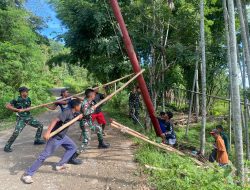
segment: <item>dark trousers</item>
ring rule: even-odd
[[[46,145],[44,150],[39,156],[35,162],[27,169],[25,173],[28,175],[33,176],[35,172],[39,169],[45,160],[52,155],[59,146],[61,146],[66,150],[63,156],[59,162],[58,161],[57,166],[61,166],[69,161],[69,160],[75,152],[76,152],[77,148],[76,144],[67,136],[61,138],[57,136],[50,138]]]

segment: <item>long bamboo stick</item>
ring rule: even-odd
[[[131,131],[131,132],[136,134],[137,135],[141,136],[143,138],[150,140],[149,137],[146,136],[134,130],[119,123],[115,121],[112,121],[112,123],[120,127],[121,129]],[[178,153],[181,155],[184,155],[182,152],[174,148],[165,144],[161,143],[157,143],[157,144],[169,149],[169,151],[173,151],[174,152],[179,151]]]
[[[128,130],[140,136],[149,140],[150,140],[149,137],[146,136],[134,130],[119,123],[114,120],[112,120],[112,123],[122,128],[123,129]],[[170,149],[173,151],[178,151],[178,150],[174,148],[163,143],[158,144],[161,145]],[[182,152],[180,151],[178,152],[182,154]]]
[[[32,110],[42,107],[49,105],[54,104],[60,101],[60,102],[63,101],[68,100],[68,99],[76,97],[81,95],[84,94],[85,91],[83,92],[78,93],[66,98],[60,99],[59,101],[55,101],[39,105],[35,106],[29,108],[29,110]],[[107,83],[95,88],[93,89],[95,89],[107,86],[118,82],[131,76],[135,74],[132,74],[134,73],[127,75],[123,77]]]
[[[126,87],[140,75],[146,70],[144,69],[143,69],[139,72],[133,77],[123,85],[117,90],[109,95],[107,97],[96,104],[95,107],[97,107],[111,99],[113,96],[121,91]],[[67,123],[51,133],[50,136],[51,137],[52,137],[60,132],[71,125],[78,120],[79,120],[80,116],[77,116],[77,117]],[[71,124],[68,124],[69,123]]]
[[[207,97],[210,97],[216,99],[222,100],[227,102],[231,102],[231,99],[226,98],[217,96],[210,95],[206,94]],[[202,95],[202,93],[190,90],[187,90],[182,88],[174,87],[175,88],[183,91],[190,92],[195,94]],[[240,103],[243,104],[245,103],[241,101]],[[246,104],[249,106],[250,104]]]
[[[112,120],[111,123],[115,123],[114,124],[124,128],[127,130],[131,130],[132,131],[138,135],[139,135],[145,138],[150,139],[148,137],[134,130],[130,129],[130,128],[123,125],[119,123],[114,120]]]
[[[133,130],[127,127],[125,127],[125,128],[115,124],[115,123],[112,122],[111,125],[112,127],[122,130],[124,130],[122,131],[130,135],[140,139],[148,143],[153,145],[166,151],[174,152],[182,156],[184,156],[186,155],[182,152],[167,145],[159,144],[148,139],[148,138],[149,137],[145,138],[141,135],[139,135],[133,132]],[[197,165],[202,166],[204,166],[204,163],[203,163],[198,160],[191,157],[189,158],[194,161]]]
[[[130,130],[128,129],[130,128],[125,127],[127,128],[121,127],[113,123],[111,123],[111,126],[115,128],[119,129],[126,133],[138,138],[144,141],[148,142],[148,143],[158,147],[164,149],[168,151],[175,152],[175,150],[172,150],[174,149],[167,147],[169,146],[163,147],[162,145],[152,141],[147,138],[142,137],[144,136],[138,135]],[[176,150],[176,153],[183,156],[185,154],[181,152],[179,152],[181,151]]]

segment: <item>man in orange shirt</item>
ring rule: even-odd
[[[228,156],[224,142],[217,129],[213,129],[210,133],[214,138],[216,142],[215,143],[215,147],[217,151],[217,157],[216,159],[220,166],[224,166],[228,164],[229,160],[228,161]]]

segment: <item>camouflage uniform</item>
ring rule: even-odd
[[[139,115],[140,103],[140,96],[138,92],[131,92],[129,96],[129,113],[130,117],[135,121],[133,122],[137,122],[136,118],[139,119]]]
[[[95,124],[93,124],[91,116],[91,114],[95,112],[95,110],[91,108],[94,104],[94,102],[93,101],[89,101],[85,98],[82,103],[81,108],[81,112],[84,116],[82,120],[80,122],[80,127],[82,131],[82,144],[87,145],[89,140],[89,136],[87,128],[88,126],[92,131],[97,132],[98,141],[100,142],[103,141],[102,129],[99,125]]]
[[[35,142],[40,140],[42,133],[43,129],[43,125],[38,121],[32,117],[29,111],[25,112],[23,112],[17,113],[17,123],[15,127],[15,129],[12,135],[8,141],[5,146],[6,148],[10,148],[18,136],[22,131],[26,125],[29,125],[33,127],[37,128],[37,130],[35,138]],[[11,101],[10,104],[14,107],[18,109],[23,109],[27,108],[31,106],[31,100],[29,97],[25,99],[19,96],[18,98]]]

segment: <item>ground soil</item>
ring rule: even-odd
[[[36,130],[27,125],[14,144],[14,151],[11,153],[6,153],[3,151],[3,147],[13,131],[13,128],[1,131],[0,132],[0,189],[3,190],[58,190],[110,190],[139,190],[148,189],[145,178],[140,175],[138,164],[134,160],[134,150],[131,139],[125,136],[118,131],[109,127],[108,127],[105,141],[109,142],[112,146],[108,149],[104,150],[97,149],[97,144],[98,144],[96,135],[92,133],[91,143],[87,150],[79,158],[84,161],[82,165],[78,166],[69,165],[68,169],[63,171],[57,172],[52,169],[56,162],[58,162],[64,150],[60,147],[53,156],[46,160],[44,164],[34,176],[34,183],[30,185],[23,184],[20,180],[20,178],[26,168],[30,166],[37,157],[44,147],[43,145],[38,146],[34,146],[33,142]],[[47,127],[52,118],[57,116],[59,112],[58,110],[54,111],[48,111],[36,117],[38,119]],[[68,134],[79,146],[80,143],[79,138],[80,130],[77,123],[69,129]]]

